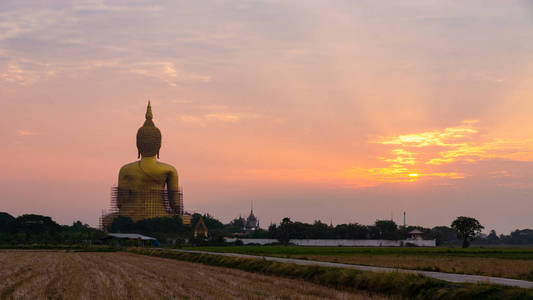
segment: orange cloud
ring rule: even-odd
[[[395,149],[391,151],[393,155],[397,155],[395,157],[391,158],[387,158],[381,157],[381,159],[385,161],[394,163],[405,164],[413,165],[417,162],[414,156],[418,153],[415,153],[408,151],[404,149]]]
[[[32,132],[31,131],[23,130],[18,130],[17,133],[18,135],[23,136],[30,136],[36,134]]]
[[[478,120],[467,120],[457,126],[422,132],[381,137],[370,142],[387,146],[392,145],[396,147],[385,156],[378,156],[377,159],[392,164],[388,166],[377,168],[355,168],[347,171],[350,176],[364,178],[378,182],[398,182],[418,180],[424,178],[438,178],[436,177],[455,179],[466,178],[468,174],[459,170],[443,172],[439,170],[440,166],[456,162],[471,163],[482,160],[499,159],[533,161],[533,142],[529,140],[523,140],[519,141],[492,137],[482,134],[482,130],[476,127]]]
[[[469,138],[478,133],[478,129],[473,128],[473,124],[477,123],[476,119],[468,121],[463,121],[461,125],[438,130],[423,132],[414,134],[410,134],[388,137],[382,137],[374,142],[386,145],[400,145],[406,147],[423,147],[434,146],[451,147],[460,145],[462,140]]]
[[[418,180],[437,178],[461,179],[466,177],[469,175],[458,172],[416,172],[411,169],[407,168],[400,164],[394,164],[388,167],[378,168],[354,168],[346,170],[343,174],[345,179],[351,179],[356,186],[360,186],[361,181],[366,186],[375,186],[382,183],[403,182],[412,182]]]
[[[393,149],[391,157],[382,158],[384,161],[405,164],[414,164],[418,155],[420,160],[429,165],[441,165],[459,161],[466,162],[473,162],[484,159],[492,159],[533,160],[533,141],[529,140],[516,141],[499,138],[490,138],[480,133],[479,129],[474,127],[477,121],[463,121],[461,125],[442,129],[417,133],[386,137],[382,137],[372,142],[384,145],[398,145],[404,148]],[[428,148],[428,150],[417,153],[413,153],[408,150],[410,148]],[[434,149],[440,149],[436,153]]]
[[[496,138],[490,141],[482,142],[461,143],[457,145],[449,146],[450,150],[443,151],[438,153],[439,157],[433,158],[426,162],[428,164],[439,165],[449,163],[456,161],[471,162],[486,159],[505,159],[514,160],[529,161],[533,159],[533,145],[531,141],[516,141],[500,139]]]

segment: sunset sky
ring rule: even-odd
[[[518,228],[533,228],[533,5],[532,1],[308,1],[36,1],[4,0],[0,2],[0,209],[16,216],[27,212],[48,215],[64,225],[79,219],[96,227],[101,211],[109,205],[111,187],[116,186],[119,167],[138,158],[134,135],[144,120],[147,101],[151,100],[155,123],[164,134],[160,159],[177,167],[187,212],[209,213],[226,222],[249,212],[251,200],[262,227],[289,215],[294,221],[372,224],[376,219],[391,219],[403,224],[402,213],[407,212],[407,224],[427,226],[448,225],[460,214],[475,217],[487,228],[504,234]]]

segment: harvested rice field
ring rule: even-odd
[[[301,281],[250,273],[242,271],[218,267],[214,267],[162,258],[152,257],[120,252],[75,252],[53,251],[11,251],[0,251],[0,299],[174,299],[354,299],[383,299],[382,297],[369,295],[364,293],[357,294],[340,291]]]

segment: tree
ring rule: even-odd
[[[449,245],[453,244],[458,243],[456,231],[449,227],[445,226],[437,226],[433,228],[430,230],[431,238],[435,238],[437,246],[446,245],[444,244]]]
[[[489,243],[497,243],[499,242],[499,238],[495,230],[491,230],[489,235],[487,237],[487,241],[488,239]]]
[[[399,234],[397,226],[395,222],[391,220],[376,220],[375,224],[376,232],[378,236],[379,239],[395,240],[399,238]]]
[[[219,231],[224,227],[223,223],[216,219],[212,216],[208,214],[204,214],[202,218],[203,218],[205,224],[208,228],[211,231],[215,230],[219,230]]]
[[[480,224],[478,220],[470,217],[461,216],[452,221],[451,228],[455,230],[459,239],[460,237],[463,241],[462,247],[467,248],[472,240],[479,234],[484,227]]]
[[[283,218],[280,224],[277,228],[275,234],[276,239],[277,239],[283,244],[288,246],[289,242],[293,235],[293,228],[292,228],[294,223],[288,217],[284,217],[286,218]]]
[[[24,233],[25,238],[26,238],[25,242],[36,243],[42,242],[46,244],[52,242],[57,242],[58,233],[61,228],[58,224],[49,217],[40,215],[32,214],[25,214],[16,218],[16,231]]]
[[[333,233],[333,227],[331,227],[324,223],[319,220],[315,220],[313,224],[310,229],[312,237],[314,238],[323,239],[327,239],[334,238]]]
[[[92,233],[96,230],[92,228],[87,224],[83,224],[80,220],[73,222],[72,226],[64,225],[61,226],[61,229],[59,234],[60,236],[61,243],[68,244],[78,244],[85,243],[92,239]]]
[[[227,224],[224,226],[226,231],[230,233],[244,232],[245,223],[246,222],[244,218],[241,217],[233,219],[229,224]]]
[[[14,232],[15,224],[15,218],[9,214],[4,212],[0,212],[0,232],[3,233],[11,233],[13,230]]]
[[[131,218],[124,216],[120,216],[119,214],[113,221],[109,229],[110,232],[118,233],[124,233],[129,232],[132,228],[134,222]]]
[[[366,239],[369,231],[367,227],[368,226],[361,225],[357,223],[350,223],[348,224],[340,224],[336,226],[333,230],[334,234],[334,237],[338,239]]]
[[[277,225],[275,224],[270,224],[268,228],[269,235],[272,237],[274,237],[277,231]]]

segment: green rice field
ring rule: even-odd
[[[217,252],[227,252],[263,256],[271,256],[353,264],[408,269],[491,276],[528,280],[533,280],[533,247],[492,247],[488,248],[474,247],[465,249],[461,248],[378,248],[332,247],[309,247],[287,246],[222,246],[220,247],[195,247],[190,249]]]

